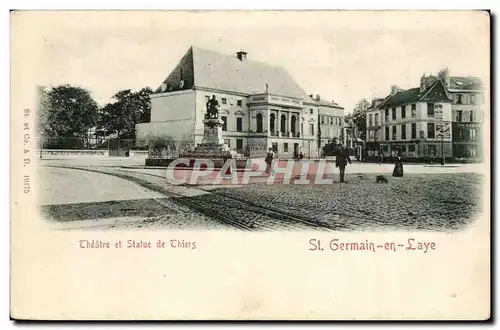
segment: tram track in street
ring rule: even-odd
[[[334,228],[326,224],[317,221],[317,217],[313,218],[293,214],[272,208],[271,205],[284,195],[288,191],[288,187],[284,189],[272,199],[272,201],[267,202],[265,206],[260,205],[250,201],[231,196],[229,196],[214,189],[202,189],[204,188],[188,185],[181,185],[181,186],[199,190],[223,197],[223,198],[247,205],[252,212],[255,213],[251,221],[256,221],[260,219],[264,216],[272,216],[272,217],[280,220],[284,220],[289,223],[293,223],[298,224],[309,229],[322,230],[332,230],[343,229],[343,226],[337,226]],[[140,175],[145,175],[165,179],[162,176],[149,173],[140,173]],[[125,171],[129,173],[133,171]],[[317,212],[312,212],[316,215]]]
[[[67,166],[47,165],[45,166],[51,167],[68,169],[79,170],[102,174],[109,175],[129,181],[156,192],[171,198],[172,201],[177,204],[183,206],[200,213],[224,224],[246,231],[250,231],[254,229],[239,222],[234,220],[230,217],[218,213],[208,208],[201,206],[197,203],[185,198],[186,196],[160,188],[150,182],[128,175],[83,167]]]
[[[43,165],[45,166],[86,171],[114,176],[137,184],[143,187],[164,195],[171,198],[172,202],[200,213],[226,225],[246,231],[265,230],[276,230],[276,227],[285,227],[291,230],[303,229],[324,230],[332,230],[339,229],[306,217],[293,215],[282,211],[270,208],[266,208],[250,201],[228,196],[215,190],[210,190],[187,185],[181,186],[191,189],[199,190],[208,195],[215,195],[214,198],[221,198],[222,200],[211,203],[194,198],[190,200],[188,196],[175,192],[171,191],[164,187],[140,177],[141,176],[152,177],[160,179],[166,179],[162,176],[154,174],[120,169],[116,169],[110,170],[109,166],[105,170],[86,167],[59,165]],[[240,210],[246,214],[243,216],[236,211],[234,210]],[[228,207],[234,215],[228,215]],[[276,222],[274,225],[266,222]],[[233,207],[228,206],[233,203]]]

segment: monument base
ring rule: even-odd
[[[232,158],[232,154],[229,147],[225,144],[222,135],[222,124],[224,123],[221,119],[217,118],[208,118],[203,121],[204,125],[204,136],[201,143],[197,145],[194,151],[183,154],[181,157],[190,157],[215,158]]]

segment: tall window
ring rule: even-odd
[[[284,149],[283,147],[284,152],[288,152],[288,143],[284,143]]]
[[[227,131],[227,117],[225,116],[221,116],[221,120],[223,121],[222,128],[223,131]]]
[[[392,120],[396,120],[396,108],[392,108]]]
[[[431,156],[436,156],[436,145],[428,145],[428,155]]]
[[[263,117],[261,113],[258,113],[256,117],[256,128],[257,132],[262,132],[263,130]]]
[[[280,125],[281,133],[285,133],[286,131],[286,117],[285,115],[281,115]]]
[[[428,123],[427,125],[428,135],[427,133],[428,138],[435,138],[435,124],[433,123]]]
[[[469,132],[470,140],[475,140],[476,138],[476,129],[472,128]]]
[[[393,126],[392,129],[392,140],[396,140],[397,136],[397,126]]]
[[[473,116],[474,118],[473,113],[475,112],[471,111],[470,112],[470,122],[474,122],[473,118],[474,120]]]
[[[297,116],[293,115],[291,117],[291,130],[292,134],[296,135],[296,117]]]
[[[241,152],[243,149],[243,139],[236,139],[236,149]]]
[[[462,111],[458,110],[456,112],[456,121],[458,122],[462,122]]]
[[[275,131],[275,117],[274,113],[271,113],[270,118],[270,131],[273,132]]]
[[[464,95],[462,94],[458,94],[457,99],[457,103],[460,104],[464,104]]]
[[[385,127],[385,140],[390,140],[390,136],[389,127]]]
[[[313,114],[313,109],[311,107],[310,111],[310,114]]]
[[[377,113],[375,113],[375,125],[378,126],[379,124],[379,114]]]
[[[411,128],[411,139],[415,139],[417,138],[417,134],[416,123],[412,123]]]
[[[333,125],[333,117],[330,117],[330,125]]]
[[[369,126],[371,127],[373,124],[373,115],[371,114],[369,114]]]
[[[227,99],[226,98],[222,98],[222,104],[226,104],[227,103]]]
[[[401,125],[401,138],[402,140],[406,140],[406,124],[402,124],[404,125]]]
[[[405,105],[401,107],[401,118],[406,118],[406,105]]]
[[[310,135],[314,135],[314,124],[310,124]]]
[[[389,109],[385,109],[385,122],[387,122],[389,118]]]
[[[411,116],[412,118],[416,118],[416,104],[412,104],[411,107]]]
[[[242,106],[242,100],[237,100],[237,106]]]
[[[304,130],[304,126],[302,122],[301,125],[300,132],[302,136],[304,133],[303,134]]]
[[[434,103],[427,103],[427,116],[430,117],[434,117]]]
[[[239,117],[237,118],[236,119],[236,127],[237,132],[242,132],[243,130],[243,118]]]
[[[324,116],[320,116],[320,120],[321,124],[324,124]]]

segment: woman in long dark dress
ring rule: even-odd
[[[399,154],[395,162],[395,165],[392,176],[395,177],[403,177],[403,163],[401,158]]]

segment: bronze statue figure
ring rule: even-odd
[[[205,117],[206,119],[210,119],[212,118],[217,119],[218,117],[218,113],[219,103],[216,98],[214,94],[211,99],[206,103],[207,111],[207,113]]]

